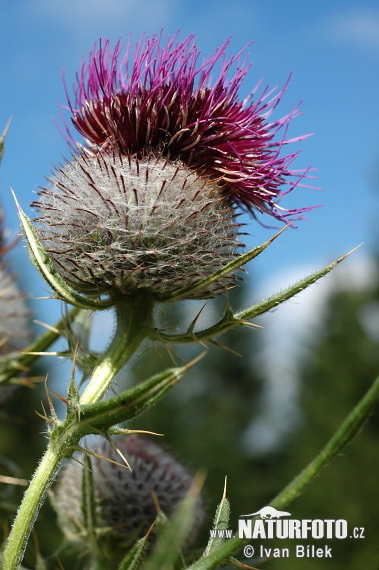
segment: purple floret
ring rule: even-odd
[[[281,197],[300,185],[309,170],[292,170],[290,166],[300,151],[281,156],[284,144],[303,140],[307,135],[286,140],[290,120],[298,115],[298,104],[291,113],[272,123],[268,119],[282,97],[287,85],[278,93],[266,87],[261,95],[254,100],[257,88],[243,101],[238,98],[238,91],[251,65],[241,58],[243,50],[229,59],[225,56],[228,40],[202,63],[193,34],[178,44],[176,35],[163,46],[161,37],[141,37],[132,57],[129,40],[124,57],[119,39],[113,51],[107,38],[91,51],[86,65],[83,61],[74,86],[74,98],[67,97],[72,116],[71,121],[92,151],[115,150],[123,155],[142,158],[153,153],[173,161],[180,160],[192,169],[219,182],[224,193],[232,203],[252,212],[266,212],[284,221],[312,208],[286,210],[278,205]],[[66,137],[72,147],[77,148],[77,143],[66,125]],[[211,80],[216,64],[220,69],[217,79]],[[234,65],[234,76],[228,77]],[[279,141],[273,138],[280,132]]]

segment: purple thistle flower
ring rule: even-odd
[[[254,101],[257,88],[242,102],[238,97],[238,91],[251,65],[241,58],[242,51],[228,60],[226,56],[227,41],[201,64],[193,34],[180,43],[176,43],[177,34],[162,47],[160,34],[158,38],[142,37],[131,57],[129,40],[125,56],[121,56],[122,47],[119,40],[112,53],[108,38],[91,52],[87,64],[83,62],[74,87],[74,99],[72,103],[66,89],[73,125],[83,136],[91,149],[117,149],[121,154],[141,158],[152,152],[175,161],[179,160],[197,172],[216,180],[221,185],[223,193],[235,204],[251,211],[268,212],[280,220],[287,221],[287,216],[293,216],[312,208],[285,210],[277,205],[280,198],[299,184],[308,171],[291,170],[290,166],[299,151],[281,157],[282,146],[290,142],[303,140],[306,136],[286,140],[289,123],[298,113],[298,105],[291,113],[272,123],[267,121],[279,102],[288,84],[278,94],[266,87],[261,95]],[[78,146],[66,124],[66,138],[74,149]],[[222,65],[219,74],[212,86],[211,75],[217,65]],[[230,80],[228,75],[235,64],[237,69]],[[280,130],[283,134],[279,140],[273,140]],[[283,185],[290,186],[285,193],[280,189]]]
[[[234,259],[240,245],[236,206],[255,212],[268,212],[283,222],[307,209],[284,210],[277,204],[285,193],[281,188],[285,184],[289,185],[287,192],[300,183],[306,172],[292,171],[290,165],[298,153],[280,156],[290,121],[297,113],[297,107],[288,115],[273,123],[267,121],[286,88],[276,95],[266,88],[257,101],[253,101],[256,90],[244,101],[238,99],[238,90],[250,66],[240,53],[228,60],[225,54],[228,41],[201,64],[193,35],[176,44],[176,35],[162,47],[160,37],[142,38],[131,57],[129,41],[125,56],[121,57],[120,40],[112,53],[108,39],[92,50],[87,65],[83,61],[75,83],[73,103],[66,91],[74,125],[86,141],[84,147],[76,142],[67,125],[65,137],[74,152],[73,159],[54,171],[47,187],[41,189],[39,200],[31,204],[40,213],[36,220],[40,237],[58,272],[79,292],[90,294],[131,295],[142,289],[156,300],[165,301],[187,289],[187,298],[208,298],[220,293],[233,284],[238,275],[230,273],[211,282],[202,289],[190,290]],[[217,80],[210,82],[216,66],[221,68]],[[280,129],[284,132],[279,142],[273,139]],[[236,66],[234,77],[228,79],[232,66]]]

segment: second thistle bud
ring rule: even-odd
[[[56,171],[50,179],[50,185],[41,191],[40,198],[33,206],[40,212],[37,220],[42,243],[52,259],[58,272],[78,291],[92,294],[101,293],[131,294],[142,290],[159,300],[169,299],[171,294],[194,285],[231,261],[239,244],[234,211],[224,198],[216,181],[191,170],[180,161],[172,162],[162,157],[149,156],[140,160],[135,157],[100,152],[94,155],[83,153]],[[235,276],[225,276],[192,296],[203,298],[213,296],[228,287]]]
[[[121,458],[110,444],[106,442],[91,450],[97,454],[91,460],[91,467],[96,507],[96,523],[99,547],[109,550],[109,546],[125,554],[125,550],[137,539],[144,536],[157,518],[157,507],[169,518],[177,505],[186,496],[193,479],[185,468],[159,446],[143,438],[132,436],[128,436],[117,442],[117,446],[129,463],[131,471],[124,465],[120,465]],[[70,541],[82,543],[87,541],[86,530],[80,530],[83,526],[83,510],[82,487],[83,465],[70,463],[66,466],[58,483],[55,493],[55,502],[62,529]],[[204,516],[202,500],[198,497],[191,538],[194,538]]]

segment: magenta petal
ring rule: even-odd
[[[282,155],[284,145],[302,140],[307,136],[286,139],[289,123],[298,114],[298,106],[284,117],[269,124],[268,119],[278,104],[288,84],[278,93],[265,89],[255,101],[256,89],[242,102],[238,97],[238,91],[251,65],[240,58],[244,50],[227,60],[226,53],[229,39],[202,63],[193,34],[181,42],[176,42],[177,34],[162,45],[161,34],[156,38],[143,36],[131,56],[129,40],[125,55],[121,56],[123,49],[119,40],[112,52],[108,38],[103,41],[91,51],[87,63],[82,62],[74,88],[74,97],[72,101],[66,91],[73,124],[86,141],[86,145],[92,150],[115,148],[123,155],[145,156],[151,152],[181,161],[191,168],[220,182],[225,193],[233,203],[251,211],[267,212],[284,221],[312,208],[286,210],[278,206],[279,199],[301,183],[309,170],[293,170],[289,167],[299,152]],[[65,138],[73,148],[77,149],[77,143],[65,124]],[[220,70],[217,77],[211,81],[212,74],[217,75],[216,65]],[[273,139],[280,130],[283,135],[277,140]]]

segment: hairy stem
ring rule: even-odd
[[[80,427],[74,425],[78,418],[72,419],[67,418],[65,422],[58,422],[51,433],[50,444],[35,473],[25,494],[10,533],[4,553],[2,569],[7,570],[15,570],[21,562],[28,538],[48,487],[57,473],[59,464],[61,460],[72,456],[81,437]],[[145,298],[134,298],[134,302],[120,303],[116,306],[117,324],[113,340],[105,353],[102,361],[95,369],[92,377],[80,400],[79,405],[92,404],[98,402],[109,388],[112,381],[137,348],[146,335],[152,312],[152,302]]]
[[[135,299],[131,304],[119,303],[116,307],[117,324],[115,333],[112,342],[105,353],[101,363],[96,368],[80,400],[80,404],[90,404],[99,401],[108,389],[115,376],[127,362],[133,354],[147,334],[152,312],[152,302],[145,296]]]
[[[19,509],[10,534],[4,554],[2,565],[2,570],[14,570],[21,562],[28,538],[41,505],[45,496],[46,490],[53,479],[61,458],[59,451],[49,446],[36,471],[24,496],[23,501]]]

